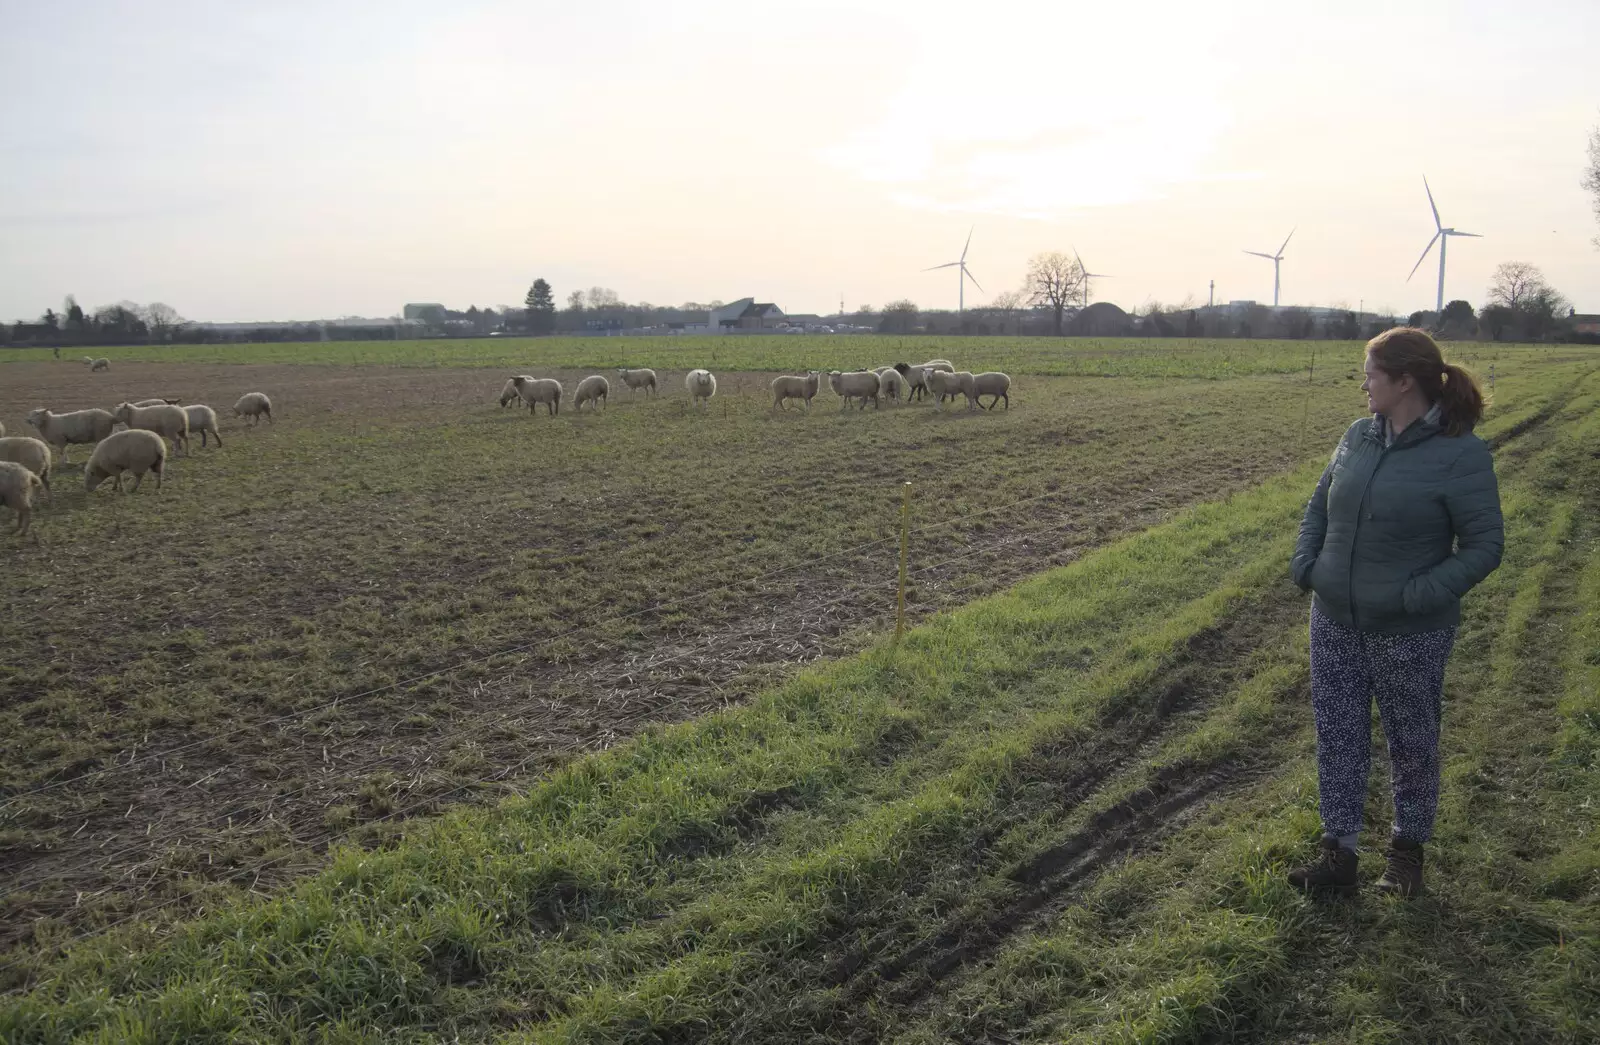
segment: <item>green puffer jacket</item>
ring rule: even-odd
[[[1455,438],[1445,435],[1436,410],[1409,425],[1391,445],[1385,445],[1387,425],[1381,415],[1358,420],[1347,430],[1306,508],[1290,572],[1301,589],[1313,591],[1316,606],[1328,617],[1356,631],[1389,635],[1406,635],[1446,628],[1459,623],[1459,599],[1500,565],[1504,542],[1503,522],[1492,456],[1486,444],[1471,432]]]

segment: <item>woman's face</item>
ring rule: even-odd
[[[1365,379],[1361,387],[1367,394],[1369,412],[1391,415],[1413,386],[1413,380],[1408,374],[1396,379],[1378,367],[1369,353],[1364,364]]]

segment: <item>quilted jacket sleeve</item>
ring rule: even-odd
[[[1481,440],[1473,438],[1451,467],[1445,494],[1445,503],[1456,538],[1456,551],[1443,561],[1411,578],[1404,588],[1404,602],[1407,612],[1423,614],[1432,612],[1463,596],[1500,565],[1504,544],[1503,519],[1491,452]]]
[[[1339,456],[1350,436],[1348,430],[1322,474],[1307,505],[1302,521],[1296,546],[1290,565],[1290,575],[1296,585],[1303,591],[1309,591],[1311,571],[1322,549],[1327,527],[1327,494],[1332,475]]]

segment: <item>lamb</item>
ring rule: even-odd
[[[857,398],[861,400],[859,409],[864,409],[868,397],[873,401],[875,408],[879,408],[880,382],[878,377],[870,371],[857,371],[845,373],[838,371],[831,371],[828,376],[830,388],[845,400],[842,409],[847,409],[851,398]]]
[[[116,420],[109,411],[92,409],[56,414],[45,408],[36,408],[27,415],[27,422],[39,432],[39,436],[60,454],[63,463],[67,463],[67,446],[74,443],[89,444],[99,442],[111,434]]]
[[[507,380],[500,393],[499,404],[502,409],[514,401],[520,398],[517,388],[517,378],[513,377]],[[527,382],[535,379],[529,375],[518,375]]]
[[[20,464],[8,461],[0,461],[0,503],[12,509],[17,514],[16,534],[25,534],[31,522],[33,489],[43,484],[39,476]]]
[[[573,397],[574,409],[580,411],[584,403],[595,403],[595,410],[603,406],[609,392],[609,383],[605,377],[600,375],[591,375],[581,380],[575,390]]]
[[[137,492],[146,471],[155,473],[157,493],[160,489],[167,456],[166,444],[159,434],[141,429],[130,429],[110,435],[96,447],[85,469],[86,490],[93,492],[106,478],[113,478],[115,492],[122,493],[121,479],[124,472],[135,474],[133,492]]]
[[[634,392],[641,389],[647,389],[651,395],[657,394],[657,382],[655,370],[647,368],[618,368],[618,374],[629,390],[631,397]]]
[[[698,368],[690,371],[686,376],[685,385],[691,397],[691,406],[704,402],[708,408],[710,399],[716,394],[717,384],[715,376],[707,370]]]
[[[217,416],[213,408],[206,405],[187,405],[182,408],[187,416],[190,437],[197,431],[202,435],[202,447],[208,446],[208,435],[217,439],[219,449],[222,445]]]
[[[980,397],[984,395],[992,396],[991,402],[985,409],[992,409],[1000,400],[1005,399],[1007,411],[1009,407],[1009,393],[1010,377],[1002,372],[984,372],[974,376],[967,391],[969,407],[981,405]]]
[[[953,399],[960,395],[967,395],[973,376],[968,372],[948,372],[934,370],[927,375],[928,388],[937,396],[937,406],[941,407],[946,398]]]
[[[808,413],[812,400],[818,392],[820,381],[820,371],[811,370],[802,376],[783,375],[776,378],[769,384],[774,396],[773,408],[787,410],[786,401],[791,398],[801,400]]]
[[[899,372],[904,379],[908,390],[908,401],[921,399],[925,397],[927,390],[927,385],[926,381],[929,371],[926,366],[911,366],[902,362],[895,364],[895,370]]]
[[[519,376],[512,379],[522,399],[528,406],[531,414],[536,412],[537,405],[541,403],[547,406],[548,413],[552,416],[558,413],[563,391],[561,384],[555,379]]]
[[[40,483],[46,494],[50,493],[49,481],[52,458],[50,448],[45,442],[35,438],[23,436],[4,437],[0,435],[0,461],[16,463],[26,468],[40,479]]]
[[[81,358],[84,363],[90,367],[91,372],[104,371],[109,371],[109,361],[106,357],[97,359],[86,356]]]
[[[898,402],[905,397],[906,383],[904,377],[895,369],[891,367],[882,371],[879,376],[879,393],[882,398],[894,400]]]
[[[236,417],[249,417],[253,419],[253,424],[258,424],[263,415],[269,422],[273,421],[270,400],[264,393],[252,392],[244,395],[234,404],[233,412]]]
[[[136,407],[129,403],[121,403],[114,413],[115,419],[133,429],[150,431],[171,439],[175,450],[186,449],[189,431],[188,415],[183,408],[171,405],[143,408]]]

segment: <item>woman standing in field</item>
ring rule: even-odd
[[[1502,517],[1491,452],[1472,431],[1484,412],[1483,392],[1472,373],[1445,361],[1435,341],[1422,330],[1396,327],[1367,344],[1364,385],[1372,417],[1354,421],[1339,444],[1306,509],[1291,566],[1293,581],[1314,593],[1310,624],[1312,701],[1316,730],[1322,836],[1318,858],[1289,874],[1290,883],[1301,889],[1350,893],[1358,887],[1356,843],[1362,827],[1370,759],[1372,700],[1378,705],[1392,766],[1394,819],[1380,890],[1408,898],[1422,889],[1422,850],[1432,833],[1440,780],[1439,743],[1443,676],[1460,617],[1459,600],[1499,565],[1504,542]]]

